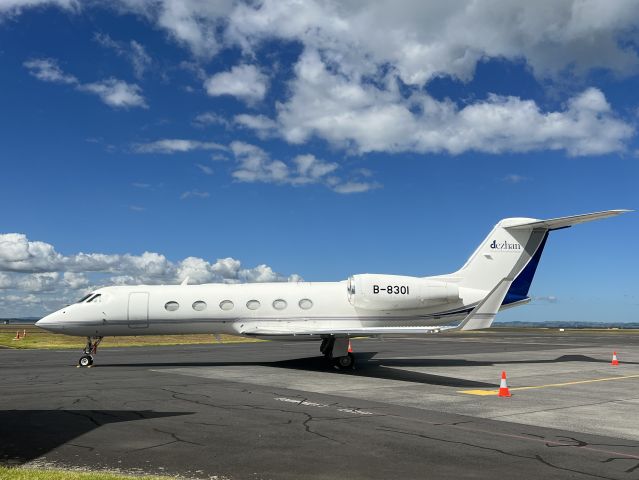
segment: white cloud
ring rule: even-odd
[[[544,0],[526,3],[503,0],[443,2],[404,1],[400,9],[394,1],[386,0],[370,3],[323,0],[266,0],[258,2],[205,2],[198,0],[120,0],[109,4],[119,12],[135,12],[168,33],[171,38],[188,47],[196,57],[210,58],[223,47],[241,47],[245,59],[256,58],[265,41],[282,40],[300,44],[304,52],[297,62],[285,96],[278,104],[275,117],[237,115],[234,123],[254,130],[261,139],[278,133],[290,143],[302,143],[316,137],[355,152],[448,152],[452,154],[474,151],[495,153],[540,150],[563,150],[572,155],[591,155],[623,151],[634,132],[632,125],[617,118],[600,89],[582,87],[589,72],[602,70],[621,77],[639,72],[636,34],[639,24],[639,3],[632,0]],[[573,89],[562,106],[546,110],[530,99],[496,94],[461,105],[428,96],[429,81],[442,76],[466,82],[474,77],[477,64],[490,58],[522,63],[539,79]],[[242,64],[204,80],[209,95],[233,95],[250,103],[265,98],[269,79],[254,65]],[[63,72],[44,67],[41,74],[53,81],[72,83]],[[20,13],[19,2],[9,1],[3,11]],[[80,9],[80,4],[68,3],[62,4]]]
[[[137,78],[142,78],[145,72],[152,64],[152,60],[150,56],[146,51],[145,47],[141,44],[134,40],[130,40],[130,51],[129,58],[133,68],[135,74]]]
[[[159,2],[143,2],[144,7],[149,14],[153,16],[158,25],[167,30],[174,39],[190,48],[193,54],[199,57],[210,58],[220,50],[220,44],[216,37],[216,31],[221,27],[225,16],[229,14],[235,3],[231,0],[220,0],[212,2],[199,0],[166,0]],[[135,5],[138,9],[140,2],[125,1],[127,5]]]
[[[207,198],[211,195],[210,194],[209,192],[201,191],[197,189],[193,189],[193,190],[183,192],[180,196],[180,199],[185,200],[183,199],[194,198]]]
[[[212,142],[206,142],[184,139],[163,139],[152,142],[135,144],[133,148],[136,153],[161,153],[166,154],[183,153],[195,150],[226,150],[227,148],[220,144]]]
[[[398,152],[404,151],[461,153],[473,150],[494,153],[509,151],[520,152],[543,149],[564,150],[571,155],[590,155],[622,150],[635,129],[615,116],[601,91],[592,87],[571,98],[562,110],[543,112],[534,101],[511,96],[490,95],[485,99],[460,108],[449,100],[439,101],[423,92],[414,92],[409,98],[404,98],[394,83],[381,87],[330,71],[317,51],[305,51],[295,68],[296,77],[291,83],[291,96],[288,102],[279,105],[278,121],[281,134],[291,143],[303,143],[313,136],[321,137],[333,144],[362,153],[377,151]]]
[[[322,1],[303,2],[276,0],[266,0],[255,4],[239,4],[231,14],[227,36],[248,50],[265,40],[275,37],[298,41],[310,48],[322,50],[347,73],[361,75],[374,73],[379,66],[390,64],[404,82],[413,85],[422,85],[439,75],[448,75],[466,81],[472,78],[477,63],[486,58],[503,58],[516,61],[525,60],[536,75],[543,77],[562,75],[568,68],[579,74],[595,68],[605,68],[620,74],[634,73],[639,65],[637,54],[632,45],[632,33],[639,22],[639,5],[631,0],[612,2],[605,1],[547,0],[531,3],[503,0],[443,2],[404,1],[399,9],[396,2],[388,0],[371,3]]]
[[[56,83],[73,85],[77,90],[92,93],[98,95],[105,104],[115,108],[121,108],[138,107],[147,108],[145,100],[141,93],[141,89],[138,85],[132,84],[113,78],[104,79],[97,82],[87,83],[81,83],[75,76],[64,73],[57,63],[54,59],[44,59],[32,59],[25,61],[23,65],[28,69],[30,74],[42,81]]]
[[[78,80],[75,76],[64,73],[58,64],[56,60],[47,58],[43,58],[39,59],[30,59],[22,64],[28,69],[30,74],[41,81],[65,84],[79,84]]]
[[[533,301],[536,303],[555,303],[559,302],[557,297],[552,295],[547,295],[549,296],[537,296],[533,297]]]
[[[79,90],[97,94],[105,104],[117,108],[124,108],[137,107],[148,108],[144,98],[141,94],[141,88],[137,85],[128,83],[114,78],[109,78],[96,82],[83,84],[77,87]]]
[[[86,275],[82,273],[68,272],[64,272],[63,277],[64,283],[70,288],[76,290],[89,287],[89,281]]]
[[[374,182],[360,182],[349,181],[337,184],[333,188],[337,193],[346,194],[356,193],[360,193],[379,188],[381,188],[381,184]]]
[[[210,166],[198,163],[195,163],[196,167],[206,175],[213,175],[214,173],[214,171]]]
[[[288,183],[290,173],[288,167],[284,162],[277,160],[271,160],[267,153],[258,147],[245,143],[236,141],[231,144],[231,149],[237,161],[238,165],[236,169],[232,174],[236,180],[243,182]]]
[[[211,112],[204,112],[197,115],[193,120],[192,124],[199,128],[203,128],[212,125],[221,125],[225,127],[230,127],[230,122],[222,116],[218,114]]]
[[[53,246],[45,242],[31,241],[23,233],[0,234],[0,316],[41,314],[77,299],[86,289],[113,284],[168,284],[181,282],[186,276],[190,276],[190,283],[230,283],[268,281],[298,281],[299,275],[288,277],[275,273],[271,267],[262,264],[252,268],[244,268],[239,260],[228,257],[213,262],[197,257],[189,257],[174,263],[159,253],[145,252],[141,255],[123,254],[82,253],[67,255],[59,254]]]
[[[127,43],[114,40],[107,34],[96,32],[93,38],[101,45],[114,51],[117,55],[127,59],[131,64],[136,78],[141,79],[152,64],[152,60],[150,56],[146,51],[145,47],[134,39]]]
[[[229,95],[237,97],[242,100],[249,102],[255,102],[263,99],[266,93],[268,85],[268,77],[259,71],[257,67],[253,65],[239,65],[233,67],[230,71],[218,73],[210,77],[206,80],[204,85],[209,96]]]
[[[19,15],[25,10],[29,8],[51,6],[57,6],[69,10],[79,10],[79,4],[78,0],[2,0],[0,3],[0,22],[5,17],[10,17]]]
[[[261,139],[264,139],[273,136],[277,133],[278,126],[277,122],[264,115],[239,114],[234,117],[234,121],[236,124],[246,128],[254,130]]]
[[[528,177],[517,174],[508,174],[501,178],[503,179],[501,180],[507,183],[516,184],[529,180],[529,178]]]
[[[579,74],[595,69],[607,69],[621,75],[637,72],[639,61],[634,43],[639,16],[639,4],[632,0],[542,0],[535,2],[515,2],[504,0],[442,2],[404,1],[399,9],[394,0],[383,0],[375,2],[340,2],[333,0],[265,0],[258,2],[183,0],[118,0],[103,3],[122,13],[135,12],[164,30],[178,43],[187,46],[196,57],[209,58],[218,53],[222,46],[239,45],[250,54],[262,42],[273,38],[299,42],[307,48],[322,50],[345,71],[361,75],[373,73],[381,66],[390,66],[406,84],[421,85],[438,76],[446,75],[466,81],[472,78],[477,63],[487,58],[502,58],[515,61],[525,61],[538,77],[558,77],[569,71]],[[77,11],[86,4],[70,0],[4,0],[0,5],[0,14],[14,15],[29,7],[40,5],[54,5]],[[90,2],[91,7],[101,2]]]
[[[338,163],[332,163],[324,162],[316,158],[314,155],[308,154],[304,155],[299,155],[293,159],[293,163],[296,165],[297,175],[293,182],[296,183],[312,183],[335,171],[338,167]]]
[[[259,182],[264,183],[285,184],[297,186],[311,184],[323,184],[338,193],[349,193],[364,192],[371,189],[382,186],[372,182],[355,182],[351,180],[344,180],[333,174],[340,167],[337,163],[323,161],[310,154],[295,156],[290,165],[280,160],[272,160],[266,152],[257,146],[237,141],[232,143],[230,147],[236,159],[236,168],[231,174],[237,181],[249,183]]]

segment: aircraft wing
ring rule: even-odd
[[[253,330],[242,332],[244,335],[257,336],[332,336],[372,336],[388,334],[420,334],[437,333],[444,330],[454,328],[449,326],[417,327],[358,327],[347,329],[315,329],[291,331],[261,328]]]
[[[576,224],[592,221],[600,219],[619,215],[625,213],[632,211],[630,210],[611,210],[599,212],[562,217],[525,223],[506,227],[505,228],[509,230],[515,230],[539,228],[545,228],[552,230],[569,227]]]

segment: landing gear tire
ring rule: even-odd
[[[90,355],[84,355],[82,356],[81,356],[78,362],[78,366],[81,367],[89,367],[93,365],[93,357]]]
[[[342,370],[346,370],[353,369],[355,364],[355,358],[353,353],[349,353],[345,356],[333,358],[333,364],[337,369]]]
[[[80,358],[78,362],[78,367],[88,367],[90,368],[93,364],[93,357],[97,352],[98,347],[104,337],[98,336],[95,337],[87,337],[87,343],[83,351],[83,354]]]

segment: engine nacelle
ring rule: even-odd
[[[361,274],[350,277],[348,281],[348,294],[350,303],[357,308],[373,310],[397,310],[416,309],[460,301],[459,288],[457,284],[441,281],[415,277],[390,275]]]

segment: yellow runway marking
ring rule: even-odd
[[[620,376],[586,380],[575,381],[562,383],[550,384],[535,386],[516,387],[508,389],[511,391],[518,391],[536,389],[567,386],[581,384],[609,381],[620,380],[634,378],[639,378],[639,373],[634,375]],[[498,389],[485,390],[479,389],[477,390],[462,390],[457,392],[460,393],[483,396],[496,395],[498,394]]]

